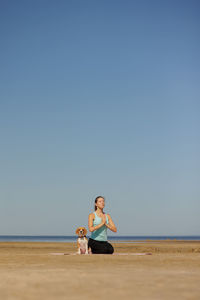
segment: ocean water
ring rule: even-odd
[[[0,241],[3,242],[7,242],[11,241],[18,242],[24,242],[28,241],[33,242],[76,242],[77,240],[77,236],[62,236],[38,235],[34,236],[18,235],[0,235]],[[108,241],[113,242],[119,242],[123,243],[130,242],[136,242],[140,241],[143,242],[147,242],[147,240],[153,240],[151,241],[160,240],[169,240],[167,239],[173,240],[177,240],[192,241],[190,240],[200,241],[200,236],[109,236],[108,234]],[[87,235],[88,240],[89,239],[90,235]]]

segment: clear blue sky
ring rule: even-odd
[[[94,198],[102,194],[106,199],[105,211],[110,214],[118,229],[117,234],[109,232],[109,235],[194,235],[200,234],[200,161],[199,157],[200,147],[200,2],[192,0],[154,1],[120,1],[116,0],[86,1],[5,0],[0,2],[0,33],[1,42],[0,69],[0,135],[1,139],[0,156],[0,234],[25,234],[72,235],[78,226],[88,226],[88,214],[94,210]]]

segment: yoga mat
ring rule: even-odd
[[[137,256],[144,255],[152,255],[152,253],[114,253],[112,254],[87,254],[90,255],[111,255],[109,256],[114,255],[133,255]],[[49,253],[52,255],[85,255],[85,254],[69,253]]]

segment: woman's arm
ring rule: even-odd
[[[105,222],[103,220],[99,225],[95,226],[93,226],[93,214],[89,214],[88,221],[88,227],[90,232],[92,232],[100,228],[104,225]]]
[[[117,232],[117,229],[113,221],[112,220],[111,216],[108,214],[107,214],[109,222],[109,224],[105,223],[105,227],[106,225],[111,231],[116,232]]]

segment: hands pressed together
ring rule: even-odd
[[[102,220],[103,224],[107,225],[106,220],[106,215],[105,213],[102,217]]]

